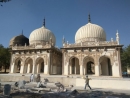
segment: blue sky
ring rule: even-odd
[[[76,31],[82,26],[88,23],[88,15],[90,12],[91,18],[91,22],[100,26],[105,30],[107,37],[108,42],[112,37],[115,41],[116,35],[116,31],[118,30],[120,38],[120,43],[126,46],[130,44],[130,0],[11,0],[10,2],[4,3],[0,3],[4,5],[0,7],[0,44],[5,45],[3,46],[8,47],[10,39],[14,37],[15,36],[20,35],[23,29],[23,31],[24,35],[29,38],[30,33],[34,30],[41,27],[42,26],[44,17],[46,18],[46,28],[50,30],[55,34],[56,38],[56,46],[61,47],[62,47],[62,39],[64,34],[65,39],[70,43],[74,43]]]

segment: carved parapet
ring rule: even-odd
[[[64,48],[69,47],[77,47],[90,46],[107,46],[118,45],[117,41],[101,41],[91,42],[85,41],[87,42],[82,42],[82,44],[80,43],[69,44],[68,42],[68,44],[64,44],[63,48],[64,46]]]
[[[46,45],[38,44],[40,45],[36,45],[24,46],[12,46],[12,50],[22,50],[35,49],[40,49],[51,48],[53,46],[50,44],[44,44]]]

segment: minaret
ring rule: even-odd
[[[43,21],[43,25],[45,28],[45,17]]]
[[[65,43],[65,39],[63,35],[62,43],[64,44]]]
[[[89,12],[88,19],[88,23],[91,23],[90,13]]]
[[[116,38],[117,43],[119,46],[119,34],[117,29]]]

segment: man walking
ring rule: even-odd
[[[90,80],[92,79],[88,78],[87,74],[85,79],[84,77],[85,81],[85,86],[84,88],[85,90],[87,85],[91,90],[91,88],[89,84],[89,80]]]

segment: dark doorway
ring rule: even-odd
[[[42,61],[41,66],[40,72],[43,73],[44,73],[44,61],[43,63]]]
[[[88,64],[86,65],[87,71],[86,69],[87,73],[88,74],[94,74],[94,70],[93,72],[94,68],[93,63],[94,65],[94,63],[90,61],[86,63]]]

